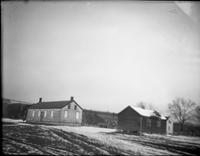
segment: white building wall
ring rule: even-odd
[[[166,126],[166,130],[167,134],[173,134],[173,120],[170,118],[169,118],[166,123],[167,125]]]

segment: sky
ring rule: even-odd
[[[200,37],[199,2],[155,2],[111,1],[107,2],[103,1],[69,1],[67,2],[62,1],[58,2],[2,2],[2,40],[3,46],[2,59],[3,97],[35,103],[42,97],[44,101],[50,101],[69,100],[71,95],[83,108],[104,111],[108,111],[117,113],[129,105],[134,105],[142,101],[150,104],[159,111],[166,112],[168,104],[176,97],[181,97],[192,100],[200,104]]]

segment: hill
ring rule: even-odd
[[[4,98],[3,97],[2,104],[3,104],[2,106],[3,110],[2,108],[2,113],[3,117],[5,117],[17,119],[24,119],[26,117],[26,113],[28,108],[31,104],[30,102],[21,101],[12,99]]]
[[[116,128],[117,126],[117,119],[118,121],[117,114],[115,113],[99,111],[90,110],[84,109],[83,112],[83,124],[86,125],[90,125],[102,127],[112,128]]]

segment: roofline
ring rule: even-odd
[[[167,118],[165,119],[160,118],[162,117],[153,116],[146,116],[142,115],[138,112],[132,107],[129,105],[126,107],[121,111],[116,115],[118,115],[123,111],[129,107],[133,110],[140,116],[148,118],[154,117],[158,118],[162,120],[169,120]],[[157,110],[152,110],[155,111]],[[160,115],[162,116],[162,114]],[[159,113],[159,112],[158,111],[158,113]]]
[[[59,108],[28,108],[28,109],[41,110],[45,109],[48,110],[54,109],[58,109],[58,110],[62,108],[63,107]]]
[[[74,99],[69,103],[74,102],[83,110],[84,110]]]
[[[123,111],[129,107],[134,111],[136,112],[136,114],[140,115],[138,116],[147,117],[145,116],[144,116],[139,113],[133,108],[129,105],[127,107],[122,110],[122,111],[118,113],[118,115]]]
[[[160,117],[156,116],[151,116],[153,115],[149,116],[146,116],[141,114],[134,109],[134,107],[132,108],[131,106],[132,110],[133,108],[135,112],[136,111],[140,116],[148,118],[158,118],[162,120],[166,120],[167,119],[162,119],[162,114],[160,114],[161,113],[156,110],[151,110],[153,111],[154,111],[158,112],[160,115]],[[150,110],[151,109],[144,109],[146,110]]]
[[[118,115],[122,112],[129,107],[132,109],[133,109],[129,104],[128,106],[123,109],[123,110],[116,114],[118,114]]]
[[[27,109],[60,109],[66,106],[67,105],[73,103],[71,102],[75,102],[79,107],[80,108],[83,110],[84,110],[74,99],[72,100],[66,101],[70,103],[65,104],[63,107],[57,108],[30,108],[30,107]],[[30,105],[33,106],[40,103],[51,102],[61,102],[59,101],[46,101],[42,102],[38,102],[34,104]]]
[[[143,115],[142,115],[138,112],[131,106],[130,106],[138,115],[144,117],[148,117]]]

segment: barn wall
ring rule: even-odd
[[[141,116],[130,107],[127,107],[127,108],[123,110],[123,111],[118,114],[118,128],[123,130],[134,131],[139,131],[140,127],[140,118]]]
[[[159,119],[154,117],[149,117],[151,118],[145,117],[144,116],[142,123],[143,127],[142,125],[142,130],[143,132],[152,133],[159,133],[161,134],[166,133],[166,121],[164,120]],[[147,120],[149,119],[151,120],[151,124],[149,127],[147,124]],[[157,122],[160,120],[160,126],[157,125]]]
[[[162,134],[166,134],[166,123],[167,125],[166,120],[161,120],[161,132]]]
[[[147,133],[151,132],[151,126],[148,126],[147,124],[147,120],[150,118],[146,117],[143,117],[142,124],[142,132],[147,132]]]
[[[156,133],[165,134],[166,132],[166,121],[164,120],[159,119],[154,117],[149,117],[151,118],[145,117],[144,116],[142,123],[142,130],[143,132],[152,133]],[[151,126],[148,126],[147,124],[147,120],[150,119],[151,121]],[[157,125],[157,122],[160,120],[160,126]]]
[[[151,133],[160,133],[160,127],[157,126],[157,123],[158,119],[156,118],[150,118],[151,122]]]

